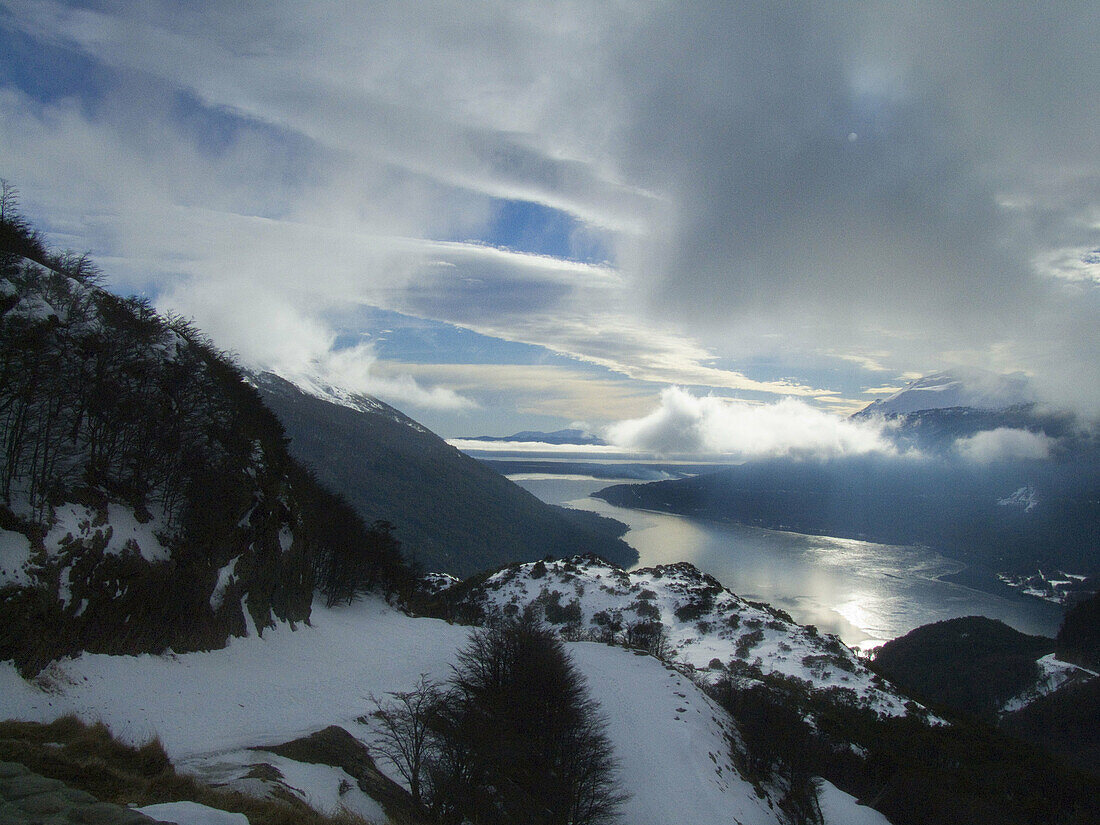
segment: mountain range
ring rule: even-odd
[[[1068,411],[1051,409],[1036,402],[1024,375],[999,376],[975,370],[962,372],[937,372],[916,380],[892,395],[875,401],[851,416],[852,420],[868,422],[880,419],[887,423],[889,435],[902,451],[915,450],[931,454],[949,455],[959,442],[978,433],[1008,430],[1038,434],[1059,442],[1064,452],[1095,448],[1095,438],[1082,430],[1076,417]]]
[[[532,431],[521,431],[506,437],[480,436],[471,437],[465,440],[488,442],[502,442],[540,443],[554,445],[607,446],[606,442],[597,436],[584,430],[575,428],[568,428],[552,432]]]

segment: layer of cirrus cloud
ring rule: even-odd
[[[1100,408],[1100,263],[1098,238],[1100,5],[1083,0],[1053,4],[731,3],[542,4],[441,2],[325,3],[86,4],[8,0],[0,12],[9,69],[0,88],[0,171],[22,187],[31,216],[48,218],[51,238],[96,254],[121,290],[144,291],[194,319],[223,346],[265,366],[318,371],[401,403],[455,409],[471,402],[411,379],[384,380],[367,345],[338,356],[337,317],[348,305],[369,304],[535,345],[632,379],[783,396],[820,396],[815,378],[779,381],[806,365],[854,364],[888,382],[903,373],[966,363],[1031,373],[1043,398],[1096,413]],[[568,247],[546,256],[491,248],[511,241],[492,232],[500,201],[536,204],[576,222],[578,239],[596,237],[611,263],[567,261]],[[875,442],[839,423],[810,422],[811,437],[791,449],[819,452],[835,441],[855,451]],[[780,406],[761,443],[799,418]],[[769,375],[748,375],[737,365],[754,361],[781,364]],[[684,415],[664,400],[661,415]]]

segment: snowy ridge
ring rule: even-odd
[[[901,390],[883,399],[876,400],[855,415],[862,417],[873,415],[891,416],[912,413],[925,410],[964,407],[985,410],[1003,410],[1015,405],[1032,403],[1035,399],[1023,374],[1001,375],[978,370],[936,372],[913,381]]]
[[[1082,681],[1097,677],[1097,674],[1080,666],[1058,660],[1053,652],[1038,659],[1036,663],[1040,669],[1040,675],[1035,683],[1005,703],[1000,710],[1002,714],[1015,712],[1023,709],[1038,699],[1056,692],[1070,683]]]
[[[106,723],[119,738],[136,743],[157,734],[175,765],[205,781],[227,783],[243,792],[264,793],[265,785],[247,777],[259,762],[276,768],[296,794],[321,809],[349,808],[380,822],[374,804],[355,789],[339,790],[349,779],[337,769],[306,765],[248,748],[274,745],[337,724],[370,747],[377,734],[368,696],[411,689],[421,673],[442,681],[470,629],[433,619],[411,618],[372,596],[346,608],[313,607],[311,624],[295,631],[283,623],[259,636],[232,639],[225,649],[185,654],[118,656],[87,653],[55,662],[33,682],[23,680],[10,662],[0,663],[0,688],[5,716],[46,722],[69,713]],[[599,644],[578,642],[566,645],[606,718],[620,766],[620,783],[629,796],[621,820],[632,825],[666,825],[725,822],[747,825],[783,825],[783,817],[731,766],[730,737],[736,735],[730,719],[688,677],[652,658]],[[886,819],[829,786],[826,825],[845,825],[852,822],[886,823]],[[382,758],[377,766],[398,782],[397,771]]]
[[[487,613],[516,614],[529,604],[536,606],[538,617],[559,628],[565,638],[589,638],[621,641],[635,631],[660,624],[667,656],[703,681],[731,671],[751,680],[751,674],[777,674],[802,680],[815,690],[842,704],[868,708],[881,715],[906,716],[908,700],[870,670],[835,636],[819,634],[815,629],[798,625],[784,611],[742,599],[687,562],[627,572],[592,556],[514,565],[494,574],[462,598],[462,603]]]
[[[317,376],[311,376],[299,373],[287,374],[272,371],[274,374],[295,386],[303,392],[327,402],[346,407],[362,413],[381,415],[421,433],[431,433],[426,428],[392,407],[371,396],[361,393],[355,393],[325,381]]]

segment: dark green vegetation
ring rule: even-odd
[[[921,460],[868,457],[824,461],[762,460],[689,479],[607,487],[594,495],[616,505],[676,513],[711,520],[896,544],[923,544],[987,570],[1021,572],[1054,566],[1085,574],[1100,572],[1095,550],[1096,525],[1100,523],[1100,450],[1082,443],[1078,451],[1046,461],[1003,462],[984,465],[938,459]],[[1023,487],[1033,487],[1040,503],[1029,511],[1023,506],[998,504]]]
[[[1082,770],[1090,771],[1094,776],[1100,776],[1100,678],[1094,678],[1086,682],[1069,685],[1052,694],[1039,698],[1020,711],[1005,716],[1001,719],[1000,728],[1010,734],[1032,743]]]
[[[917,717],[879,718],[873,713],[819,697],[800,680],[782,676],[753,674],[764,684],[745,689],[735,674],[711,687],[712,694],[737,720],[749,755],[734,753],[747,777],[760,781],[777,776],[790,786],[781,804],[803,821],[813,821],[808,787],[813,775],[821,776],[886,815],[894,825],[1037,825],[1051,823],[1083,825],[1100,821],[1100,778],[1074,770],[1043,752],[982,723],[956,720],[949,726],[930,726]],[[813,728],[804,721],[809,713],[816,720]]]
[[[584,682],[555,633],[527,616],[494,624],[476,632],[462,652],[450,680],[440,688],[422,679],[414,691],[396,694],[376,711],[386,733],[384,749],[408,781],[415,797],[435,821],[448,825],[471,822],[499,825],[589,825],[612,822],[624,798],[615,789],[613,752],[595,703],[588,697]]]
[[[1100,618],[1096,609],[1099,596],[1070,610],[1056,640],[1021,634],[1000,622],[981,617],[962,618],[924,626],[883,646],[873,662],[874,669],[906,692],[951,716],[976,717],[1100,777],[1100,679],[1073,679],[1053,693],[1034,700],[1021,710],[1004,714],[998,712],[1005,702],[1036,684],[1041,671],[1035,660],[1055,650],[1060,658],[1088,667],[1095,661]]]
[[[1067,612],[1057,638],[1056,652],[1059,658],[1093,670],[1100,670],[1100,592],[1080,603]]]
[[[1078,767],[1100,777],[1100,678],[1093,678],[1087,681],[1070,684],[1047,696],[1042,697],[1021,710],[1001,717],[1000,728],[1046,749]],[[1068,612],[1055,641],[1057,657],[1095,671],[1100,669],[1100,595],[1094,595],[1091,599],[1079,604]]]
[[[30,581],[0,588],[0,659],[14,659],[24,672],[34,673],[54,657],[79,650],[118,653],[181,651],[221,646],[229,636],[245,633],[249,618],[261,630],[277,621],[307,621],[316,584],[333,600],[373,587],[397,588],[408,575],[387,525],[368,528],[357,514],[324,489],[288,455],[283,428],[231,361],[185,321],[156,314],[144,300],[120,298],[96,286],[96,271],[85,258],[36,252],[43,264],[27,259],[23,247],[39,243],[6,203],[3,236],[27,238],[0,253],[0,527],[27,535],[31,549]],[[112,546],[111,507],[136,521],[155,524],[159,546]],[[82,513],[69,535],[49,538],[59,507]]]
[[[289,794],[279,799],[262,799],[201,784],[191,777],[177,773],[157,739],[137,747],[121,744],[103,724],[87,725],[71,715],[47,724],[9,721],[0,722],[0,761],[20,762],[39,775],[63,781],[68,785],[91,794],[102,802],[142,806],[166,802],[191,801],[222,810],[245,814],[252,825],[360,825],[364,820],[346,813],[331,817],[321,815]]]
[[[395,535],[412,559],[426,569],[466,576],[513,561],[530,561],[550,555],[560,557],[591,552],[619,564],[629,565],[637,561],[637,553],[620,539],[624,526],[592,514],[552,507],[479,462],[463,454],[398,411],[374,399],[359,396],[360,410],[322,400],[267,372],[254,379],[266,403],[277,414],[291,439],[290,450],[297,459],[313,467],[322,483],[341,492],[367,522],[381,519],[395,524]]]
[[[1020,633],[999,621],[972,615],[922,626],[880,648],[873,663],[876,671],[924,703],[934,707],[945,707],[956,713],[966,713],[993,721],[1004,704],[1034,683],[1040,674],[1036,659],[1055,650],[1054,640]]]

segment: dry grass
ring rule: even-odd
[[[320,814],[296,799],[260,799],[237,792],[211,787],[176,772],[159,740],[154,739],[136,748],[116,741],[103,723],[88,725],[71,715],[47,724],[13,721],[0,721],[0,761],[20,762],[38,774],[57,779],[92,794],[102,801],[125,805],[143,805],[187,800],[228,811],[246,814],[251,825],[370,825],[367,820],[345,811],[329,817]]]

